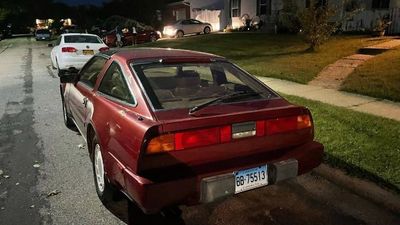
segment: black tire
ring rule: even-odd
[[[57,74],[59,77],[64,75],[65,73],[65,71],[60,69],[58,64],[58,60],[56,58],[56,63],[57,65],[56,66]]]
[[[116,196],[119,192],[109,181],[106,176],[104,170],[104,166],[101,148],[96,136],[95,135],[92,139],[90,147],[91,148],[92,166],[93,170],[94,180],[96,191],[97,194],[102,203],[106,206],[114,201],[114,196]],[[97,156],[101,158],[101,165],[99,165],[100,161],[99,163]]]
[[[153,35],[150,37],[150,42],[154,42],[157,41],[157,37]]]
[[[178,30],[180,31],[177,31],[176,36],[176,38],[182,38],[184,36],[184,32],[182,30]]]
[[[69,129],[74,130],[74,132],[76,128],[75,125],[70,117],[70,116],[67,111],[66,108],[65,101],[62,99],[63,118],[65,126]]]
[[[205,27],[203,31],[205,35],[206,34],[209,34],[211,31],[210,27],[206,26],[208,27]]]

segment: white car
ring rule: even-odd
[[[198,20],[192,19],[189,19],[185,20],[180,20],[176,21],[174,25],[165,26],[163,32],[164,35],[170,37],[175,37],[179,38],[185,36],[183,35],[192,34],[202,34],[200,33],[208,34],[212,31],[212,27],[210,23],[205,23]]]
[[[51,60],[53,68],[58,70],[58,75],[62,75],[64,71],[73,68],[80,70],[91,57],[96,53],[109,50],[109,46],[105,45],[101,38],[96,35],[91,34],[75,33],[66,33],[68,34],[63,34],[57,39],[51,52]]]

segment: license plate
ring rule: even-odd
[[[267,165],[257,167],[234,172],[235,178],[235,194],[260,187],[268,185],[268,180]]]
[[[83,50],[83,55],[93,55],[94,53],[94,51],[92,50]]]

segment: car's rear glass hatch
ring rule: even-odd
[[[65,43],[89,43],[98,44],[102,43],[101,38],[100,40],[97,36],[87,35],[66,35],[64,38]]]
[[[155,110],[163,110],[189,108],[193,111],[201,110],[209,105],[234,103],[267,99],[277,97],[274,93],[245,73],[231,63],[222,61],[215,62],[187,63],[150,63],[133,65],[134,70],[139,77],[148,97],[152,104]]]

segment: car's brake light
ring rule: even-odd
[[[308,128],[312,126],[311,119],[309,115],[300,115],[298,116],[279,118],[272,120],[267,120],[266,123],[266,131],[267,135],[269,135],[296,130],[301,129]]]
[[[191,148],[223,143],[227,143],[232,141],[232,128],[231,124],[226,126],[209,128],[204,129],[194,130],[161,135],[152,139],[147,146],[146,153],[151,154],[165,152],[176,150],[181,150]],[[298,116],[286,117],[274,119],[256,121],[256,136],[260,137],[261,136],[270,135],[313,127],[312,124],[310,115],[300,115]]]
[[[68,52],[69,53],[77,52],[77,49],[73,47],[62,47],[62,52],[64,53]]]
[[[207,129],[204,129],[192,131],[184,132],[180,132],[175,134],[175,149],[178,150],[182,150],[182,149],[195,147],[209,145],[214,144],[218,144],[219,142],[219,128],[211,128]]]
[[[103,47],[98,50],[101,52],[108,51],[109,49],[109,47]]]

